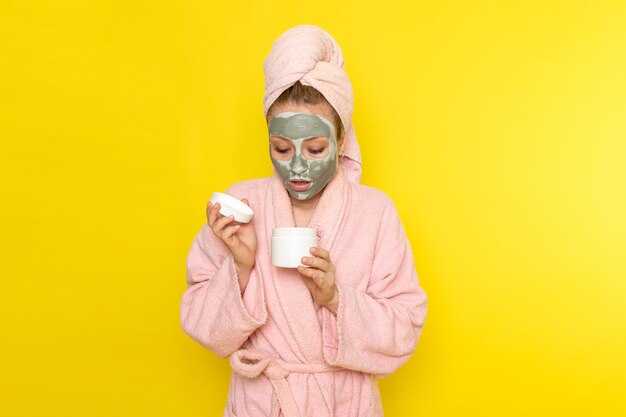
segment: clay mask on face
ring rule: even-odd
[[[337,143],[334,125],[327,119],[321,116],[304,113],[282,112],[272,118],[269,125],[269,135],[277,135],[292,141],[295,151],[290,160],[278,160],[271,156],[271,142],[270,146],[270,157],[275,168],[282,178],[284,184],[291,196],[299,200],[309,199],[321,191],[333,177],[337,168]],[[307,139],[323,136],[329,139],[329,152],[325,157],[316,159],[305,159],[302,148],[303,142]]]

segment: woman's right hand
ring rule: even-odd
[[[255,257],[257,245],[257,237],[252,223],[240,223],[234,220],[233,216],[219,217],[219,211],[220,207],[219,203],[212,204],[208,202],[206,212],[208,225],[216,236],[223,241],[233,256],[242,287],[242,292],[246,285],[251,271],[255,263]],[[248,200],[244,198],[241,201],[249,206]]]

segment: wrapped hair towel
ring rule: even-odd
[[[264,115],[267,116],[268,110],[281,93],[298,81],[319,91],[339,114],[345,131],[344,157],[339,160],[348,181],[359,183],[361,178],[361,154],[352,122],[353,105],[354,101],[352,86],[349,78],[344,69],[344,62],[341,50],[338,44],[325,30],[313,25],[299,25],[286,31],[277,38],[264,62],[265,83],[264,106]]]

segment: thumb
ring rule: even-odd
[[[247,198],[242,198],[241,201],[248,206],[250,206],[250,204]]]

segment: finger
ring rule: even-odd
[[[207,210],[207,218],[209,226],[212,228],[216,220],[217,220],[220,207],[218,203],[213,204],[209,202]]]
[[[300,265],[299,267],[298,265],[298,271],[303,275],[309,278],[312,278],[314,274],[315,269]]]
[[[221,236],[222,240],[226,241],[228,240],[239,230],[240,226],[239,224],[235,224],[237,225],[232,225],[224,228],[223,232],[222,230]]]
[[[329,252],[322,248],[318,247],[312,247],[310,250],[311,254],[312,254],[323,259],[329,263],[331,263]]]
[[[330,263],[323,259],[318,257],[302,257],[301,261],[303,265],[319,269],[327,273],[330,269]]]
[[[230,215],[231,216],[222,217],[215,221],[213,225],[213,230],[215,234],[221,235],[223,229],[228,225],[234,221],[234,216]]]
[[[303,266],[299,266],[298,269],[299,272],[306,277],[310,278],[320,289],[324,289],[329,286],[325,279],[325,275],[322,271],[312,268],[308,268]]]
[[[242,198],[241,201],[245,204],[250,207],[250,204],[247,198]]]

